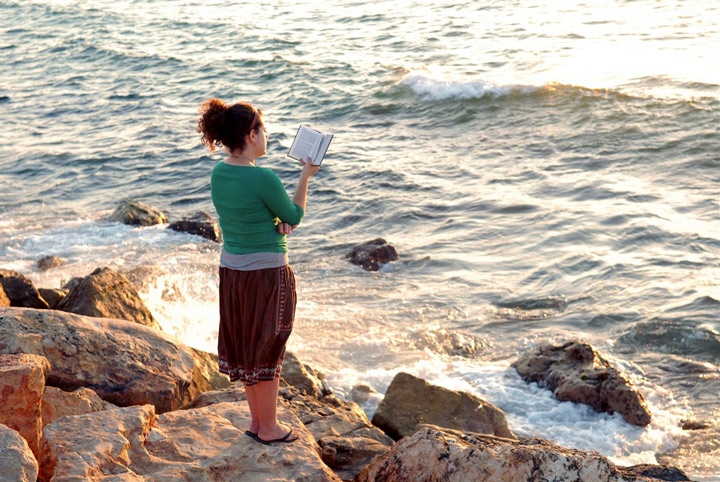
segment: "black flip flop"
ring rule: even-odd
[[[246,430],[245,433],[247,435],[253,439],[257,441],[260,441],[257,434],[250,431],[251,430]]]
[[[249,433],[250,436],[260,443],[267,445],[271,445],[273,443],[291,443],[298,439],[299,437],[289,440],[287,439],[294,433],[294,429],[290,429],[288,433],[286,433],[283,437],[278,439],[266,440],[262,439],[256,434]]]

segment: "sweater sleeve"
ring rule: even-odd
[[[261,193],[261,197],[263,202],[271,212],[283,222],[293,225],[299,225],[304,215],[303,209],[299,206],[293,203],[278,176],[271,170],[267,170],[266,182],[264,188]]]

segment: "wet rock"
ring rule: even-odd
[[[35,482],[38,475],[38,463],[26,440],[16,431],[0,423],[0,473],[4,481],[23,482]]]
[[[53,289],[39,288],[38,291],[42,297],[48,304],[50,309],[54,309],[55,306],[68,294],[69,290],[59,289]]]
[[[11,306],[11,304],[10,300],[5,293],[3,286],[0,283],[0,307],[6,307]]]
[[[459,356],[467,358],[473,358],[487,348],[487,344],[477,337],[444,329],[426,331],[422,330],[411,333],[408,337],[409,342],[415,349],[422,350],[429,350],[436,353],[447,354],[453,356]]]
[[[50,364],[44,357],[30,354],[0,354],[0,393],[2,397],[2,404],[0,404],[0,423],[18,432],[25,440],[37,459],[40,439],[42,432],[41,409],[41,402],[45,386],[46,377],[50,370]]]
[[[89,275],[79,280],[73,279],[65,286],[69,288],[69,293],[57,304],[56,309],[88,316],[111,318],[131,321],[158,329],[159,325],[138,294],[131,282],[123,275],[109,268],[98,268]]]
[[[429,425],[422,425],[415,433],[399,441],[391,450],[377,458],[358,475],[357,482],[378,482],[391,480],[395,482],[414,482],[422,480],[440,480],[448,482],[538,481],[542,480],[563,481],[628,482],[649,482],[657,479],[637,474],[631,469],[617,466],[597,453],[564,448],[538,438],[517,441],[485,435],[458,432]]]
[[[0,268],[0,283],[6,296],[10,301],[10,306],[27,307],[42,309],[48,309],[48,304],[41,296],[31,281],[26,277],[20,273],[10,270]]]
[[[318,397],[323,395],[323,385],[321,381],[315,374],[313,369],[307,365],[303,364],[293,353],[287,352],[283,363],[282,372],[282,377],[288,384],[296,387],[304,393]]]
[[[212,241],[219,242],[221,235],[219,227],[214,218],[206,212],[200,211],[178,221],[172,223],[167,227],[173,230],[201,236]]]
[[[514,439],[515,435],[510,430],[502,410],[474,395],[464,392],[454,391],[441,387],[432,385],[420,378],[401,372],[394,377],[384,397],[373,416],[372,423],[382,429],[388,435],[395,440],[413,434],[420,423],[429,423],[447,428],[489,434]]]
[[[368,401],[371,395],[379,393],[376,390],[368,385],[363,384],[359,384],[354,386],[351,390],[350,395],[350,399],[354,402],[362,405]]]
[[[641,393],[615,368],[588,344],[576,341],[572,341],[559,346],[548,344],[530,350],[524,354],[512,365],[526,382],[535,382],[552,390],[559,400],[586,404],[601,412],[620,413],[626,422],[640,426],[648,425],[651,420],[651,414]]]
[[[50,269],[64,265],[66,261],[64,259],[54,256],[48,255],[38,260],[36,264],[37,268],[42,271],[46,271]]]
[[[703,420],[700,421],[696,420],[681,420],[681,428],[684,430],[703,430],[711,427],[712,425],[711,421]]]
[[[83,387],[81,387],[72,392],[67,392],[59,388],[50,386],[46,386],[42,399],[42,423],[43,427],[64,416],[73,416],[116,408],[116,406],[101,399],[93,390]]]
[[[378,271],[382,265],[398,259],[398,254],[396,249],[383,238],[376,238],[376,239],[356,245],[351,250],[346,256],[352,263],[360,266],[369,271]]]
[[[110,217],[111,220],[123,223],[129,225],[135,225],[148,226],[165,223],[167,222],[167,216],[159,210],[141,201],[135,200],[130,200],[117,207]]]
[[[173,410],[191,401],[202,388],[211,388],[217,378],[205,378],[209,368],[197,368],[196,353],[173,336],[133,322],[84,316],[52,310],[39,310],[11,307],[0,311],[0,353],[32,353],[44,356],[50,361],[52,368],[48,377],[48,384],[70,392],[84,386],[92,389],[103,399],[119,406],[153,404],[159,412]]]
[[[674,482],[692,482],[683,471],[676,467],[663,465],[641,464],[628,467],[621,468],[622,472],[629,475],[634,474],[638,476],[645,477],[651,480],[658,480]]]
[[[308,482],[340,481],[321,461],[316,450],[316,444],[308,432],[291,412],[279,406],[278,419],[295,429],[301,438],[290,444],[261,445],[243,433],[250,424],[251,418],[247,404],[219,403],[211,406],[156,415],[151,405],[122,408],[60,419],[45,429],[41,475],[41,481],[57,480],[92,481],[100,479],[161,481],[178,480],[192,481],[293,480]]]

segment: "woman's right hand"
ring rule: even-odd
[[[304,160],[300,158],[299,162],[303,165],[301,173],[301,177],[305,177],[309,179],[312,176],[318,172],[321,166],[312,164],[310,156]]]

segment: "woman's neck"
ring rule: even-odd
[[[249,166],[255,166],[255,159],[249,156],[233,154],[231,153],[229,157],[227,158],[225,162],[232,165]]]

